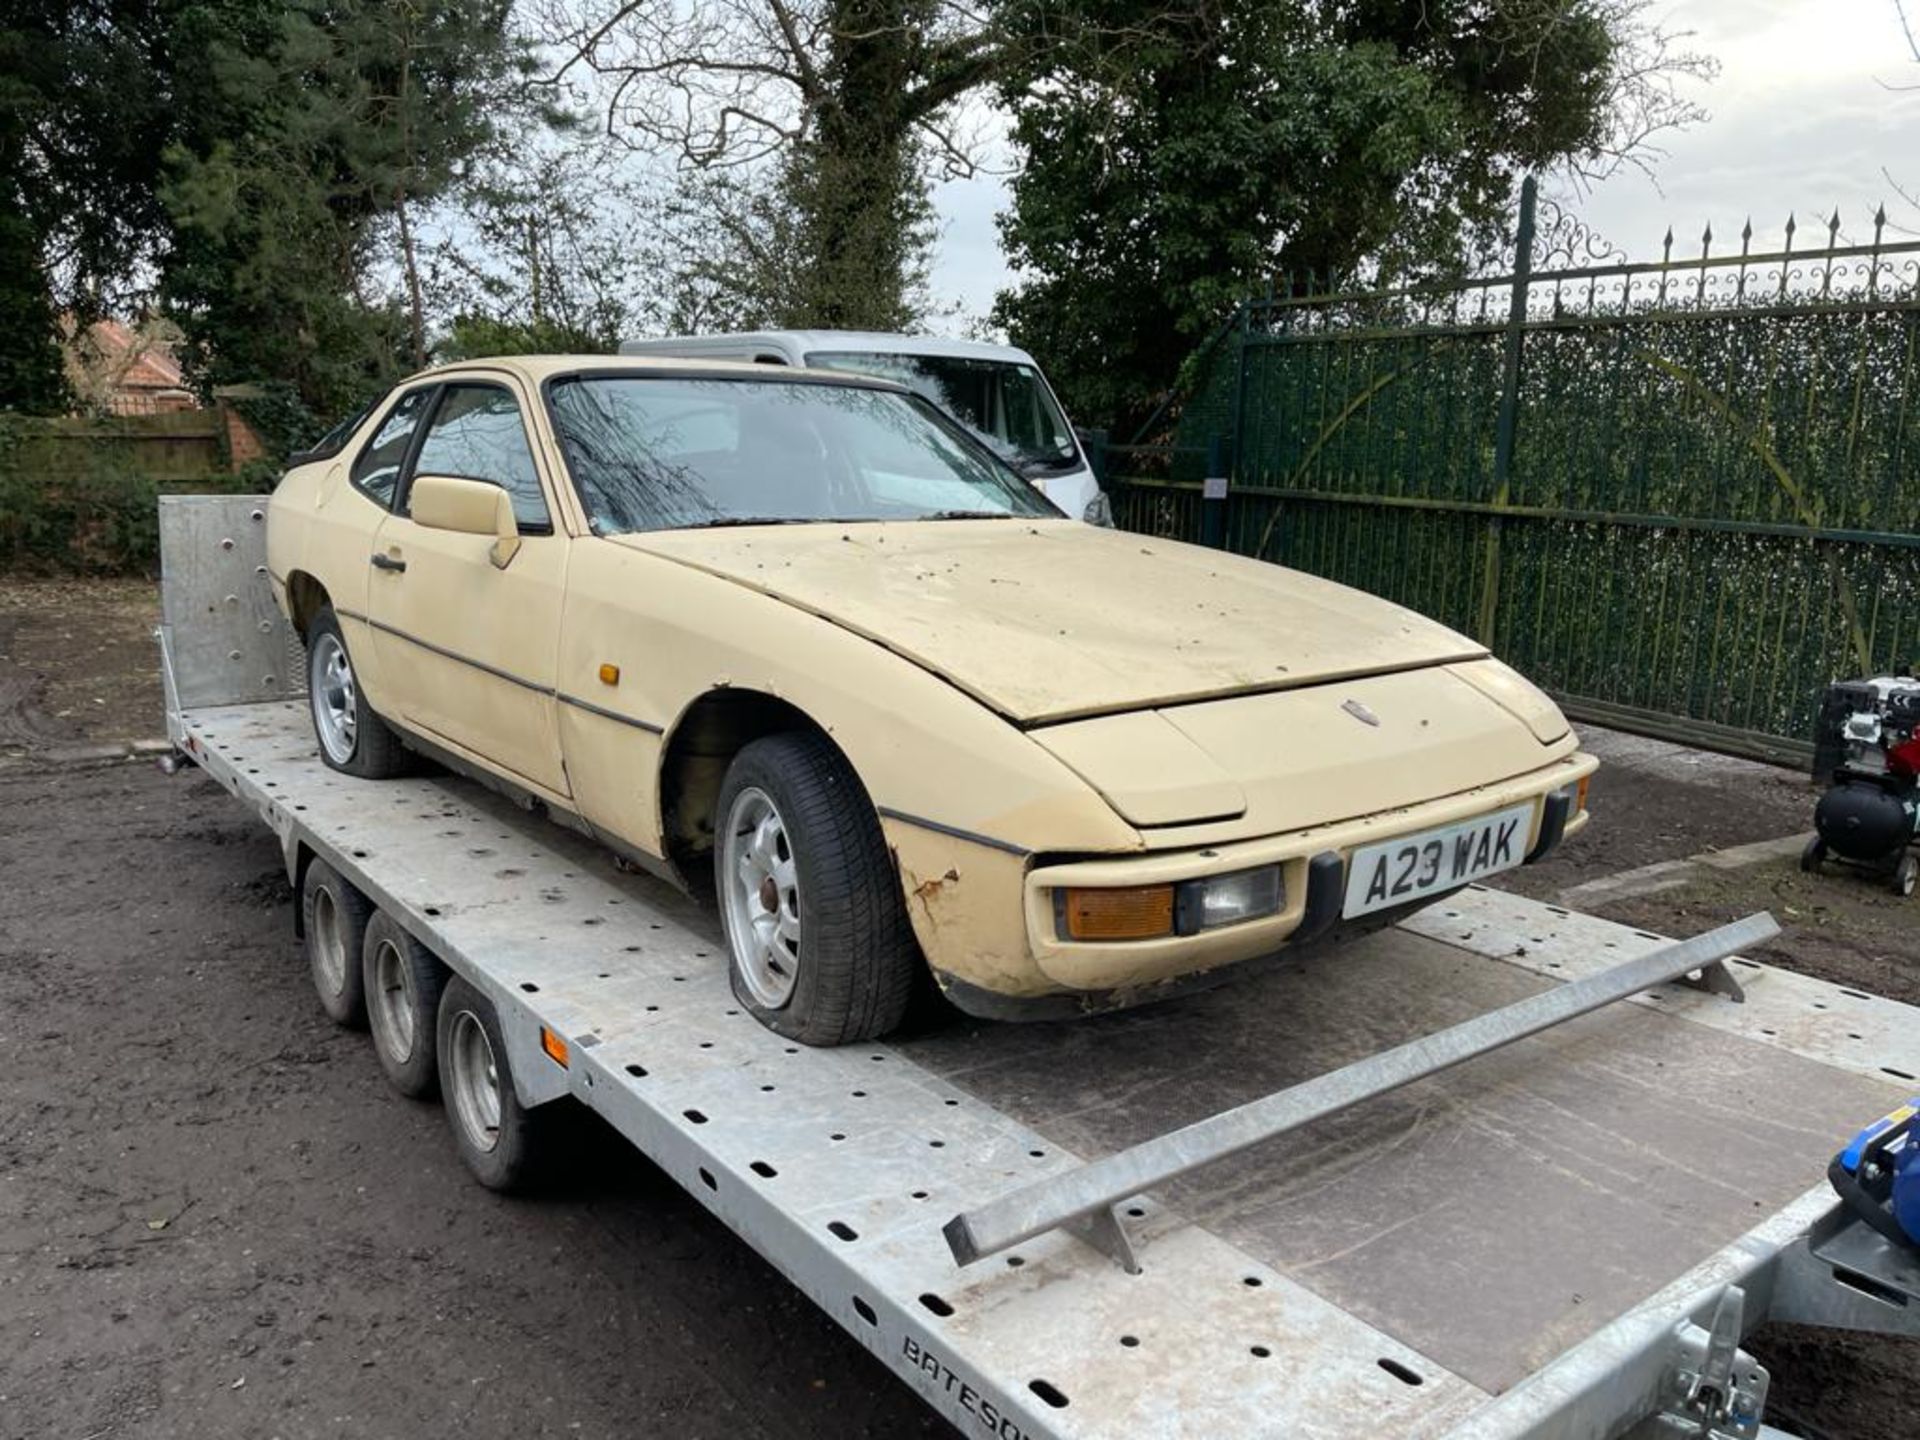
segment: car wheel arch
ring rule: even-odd
[[[304,638],[313,619],[323,607],[331,603],[330,595],[323,584],[308,571],[296,570],[288,575],[286,582],[287,606],[290,620],[296,632]]]
[[[796,705],[771,692],[736,686],[715,686],[701,693],[681,711],[663,737],[658,778],[658,827],[664,853],[689,891],[704,885],[713,846],[714,807],[729,764],[744,746],[768,735],[801,730],[821,736],[853,764],[827,727]]]

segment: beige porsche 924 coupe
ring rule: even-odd
[[[327,765],[371,780],[399,772],[413,750],[490,782],[690,889],[714,889],[739,999],[775,1031],[818,1045],[875,1037],[899,1023],[923,964],[962,1010],[1006,1018],[1057,1015],[1150,999],[1345,928],[1366,926],[1541,855],[1586,822],[1585,785],[1595,766],[1550,700],[1472,641],[1385,601],[1269,564],[1071,521],[926,400],[883,380],[721,363],[572,357],[476,361],[416,375],[289,470],[271,500],[267,543],[274,590],[308,647],[312,718]]]

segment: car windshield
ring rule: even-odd
[[[1057,473],[1079,466],[1079,453],[1066,419],[1035,366],[1006,360],[849,351],[819,351],[806,355],[808,366],[876,376],[895,381],[923,395],[963,423],[1005,459],[1030,476]]]
[[[550,385],[551,408],[562,449],[595,533],[608,534],[720,525],[1054,516],[1059,513],[1016,473],[994,460],[926,402],[891,389],[790,379],[674,378],[620,374],[565,377]]]

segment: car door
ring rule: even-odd
[[[447,741],[501,771],[561,797],[568,793],[556,730],[554,688],[568,539],[555,524],[552,497],[530,441],[521,394],[504,378],[451,380],[441,385],[407,466],[394,511],[381,525],[371,560],[369,607],[382,674],[406,724],[431,740]],[[491,562],[492,537],[430,529],[410,518],[409,489],[422,476],[442,476],[497,484],[508,492],[523,542],[504,569]]]

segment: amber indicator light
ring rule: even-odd
[[[1136,940],[1173,934],[1175,890],[1171,883],[1144,887],[1066,889],[1062,905],[1064,927],[1068,938],[1078,941],[1103,940]]]

